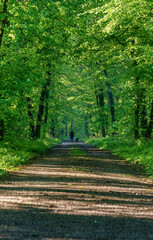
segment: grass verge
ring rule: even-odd
[[[149,141],[142,140],[138,140],[136,141],[127,139],[123,139],[108,137],[109,138],[104,138],[92,139],[90,138],[86,140],[86,143],[92,144],[101,149],[109,150],[113,153],[126,160],[134,163],[142,165],[146,173],[153,178],[153,140],[147,140]]]
[[[85,151],[78,149],[73,149],[70,151],[70,155],[74,157],[77,157],[86,156],[86,155]]]
[[[17,139],[13,138],[15,139],[9,139],[1,142],[0,149],[0,177],[5,175],[10,171],[21,165],[29,163],[31,159],[32,159],[39,155],[43,155],[48,149],[50,149],[56,145],[60,142],[58,139],[51,138],[47,138],[43,140],[31,140],[33,141],[22,139]]]

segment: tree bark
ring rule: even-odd
[[[102,137],[106,137],[105,126],[104,121],[104,117],[103,108],[105,104],[104,102],[104,98],[103,89],[100,87],[97,91],[96,89],[96,85],[94,80],[95,92],[95,94],[97,106],[99,109],[99,113],[101,124],[101,129]]]
[[[101,127],[102,137],[106,137],[105,127],[104,123],[104,119],[103,108],[105,103],[104,102],[104,96],[102,88],[101,89],[100,87],[98,96],[100,111],[101,123]]]
[[[31,111],[32,108],[31,101],[30,97],[28,97],[26,98],[27,102],[27,111],[30,121],[29,125],[30,135],[29,133],[30,137],[34,138],[35,136],[35,129],[33,115]]]
[[[153,99],[151,105],[150,119],[147,132],[147,138],[151,138],[153,126]]]
[[[0,49],[2,45],[2,41],[4,34],[5,27],[7,23],[7,11],[8,13],[7,6],[8,0],[4,0],[3,3],[2,14],[6,14],[6,17],[5,15],[4,19],[1,20],[0,33]],[[1,142],[4,138],[4,120],[2,119],[0,119],[0,140]]]
[[[41,96],[40,94],[39,108],[37,117],[37,121],[35,134],[36,138],[40,138],[41,129],[42,119],[44,112],[44,110],[45,98],[48,92],[48,90],[50,83],[50,76],[46,81],[46,82],[42,87]],[[48,72],[47,71],[48,75],[52,75]]]
[[[108,82],[106,82],[106,86],[108,91],[108,96],[110,111],[111,117],[111,121],[112,123],[115,122],[115,110],[114,103],[114,99],[110,83]],[[106,69],[105,71],[104,69],[104,73],[107,78],[108,76]]]
[[[45,108],[45,113],[44,124],[47,124],[48,118],[48,112],[49,106],[48,105],[48,101],[49,95],[46,99]]]
[[[1,142],[4,138],[4,131],[5,133],[4,126],[4,120],[2,119],[0,119],[0,140]],[[0,97],[3,97],[1,95],[0,93]]]
[[[114,99],[110,84],[107,82],[106,84],[108,91],[108,96],[110,109],[111,117],[111,122],[114,123],[115,121],[115,112],[114,103]]]
[[[147,136],[148,125],[147,116],[146,105],[145,100],[145,96],[144,92],[145,94],[145,90],[143,87],[140,91],[140,114],[139,119],[140,117],[141,134],[143,138],[146,138]]]
[[[140,106],[140,99],[139,84],[139,78],[137,77],[135,82],[136,84],[136,97],[135,106],[136,104],[135,109],[135,129],[134,131],[135,139],[139,139],[140,135],[139,134],[139,122]]]
[[[4,0],[3,3],[3,5],[2,14],[6,14],[3,20],[1,20],[1,24],[0,35],[0,48],[2,44],[2,40],[4,35],[5,27],[7,23],[7,12],[8,12],[7,8],[7,4],[9,0]]]
[[[146,106],[144,105],[142,106],[141,115],[141,133],[144,138],[147,136],[148,125],[147,121],[147,117]]]
[[[43,88],[41,92],[40,100],[38,113],[37,118],[36,132],[35,133],[36,138],[40,138],[40,134],[41,126],[42,118],[44,110],[44,104],[45,90],[43,85]]]
[[[4,138],[4,120],[0,120],[0,140],[1,142]]]
[[[52,122],[51,133],[52,136],[55,137],[55,125],[54,127],[55,123],[53,119],[51,122]]]
[[[140,128],[140,112],[141,100],[141,96],[139,80],[139,76],[137,74],[135,77],[135,120],[134,131],[134,135],[135,139],[139,139],[140,137],[140,132],[139,134]],[[133,64],[133,68],[136,68],[138,64],[138,63],[135,57],[135,51],[134,47],[133,47],[130,52]],[[132,42],[132,46],[136,45],[135,44],[135,40],[133,38]]]

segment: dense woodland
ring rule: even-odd
[[[153,13],[153,3],[149,0],[61,0],[57,1],[51,0],[1,0],[0,7],[0,124],[0,141],[5,142],[15,138],[20,140],[41,139],[52,136],[57,138],[66,137],[72,127],[77,137],[92,136],[104,137],[109,136],[130,139],[151,139],[153,130]]]

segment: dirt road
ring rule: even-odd
[[[125,240],[153,240],[153,190],[151,182],[140,173],[122,160],[112,156],[110,152],[98,150],[89,145],[82,143],[72,143],[64,142],[52,150],[46,155],[36,160],[30,165],[26,166],[12,173],[4,179],[0,180],[0,239],[23,240],[21,239],[31,240],[69,239]]]

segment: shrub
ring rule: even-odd
[[[60,142],[59,141],[58,139],[51,138],[47,138],[43,140],[36,140],[20,139],[11,138],[10,139],[6,139],[6,140],[1,142],[0,151],[0,176],[4,175],[9,171],[20,165],[29,163],[30,159],[43,154],[49,149],[53,147]]]

